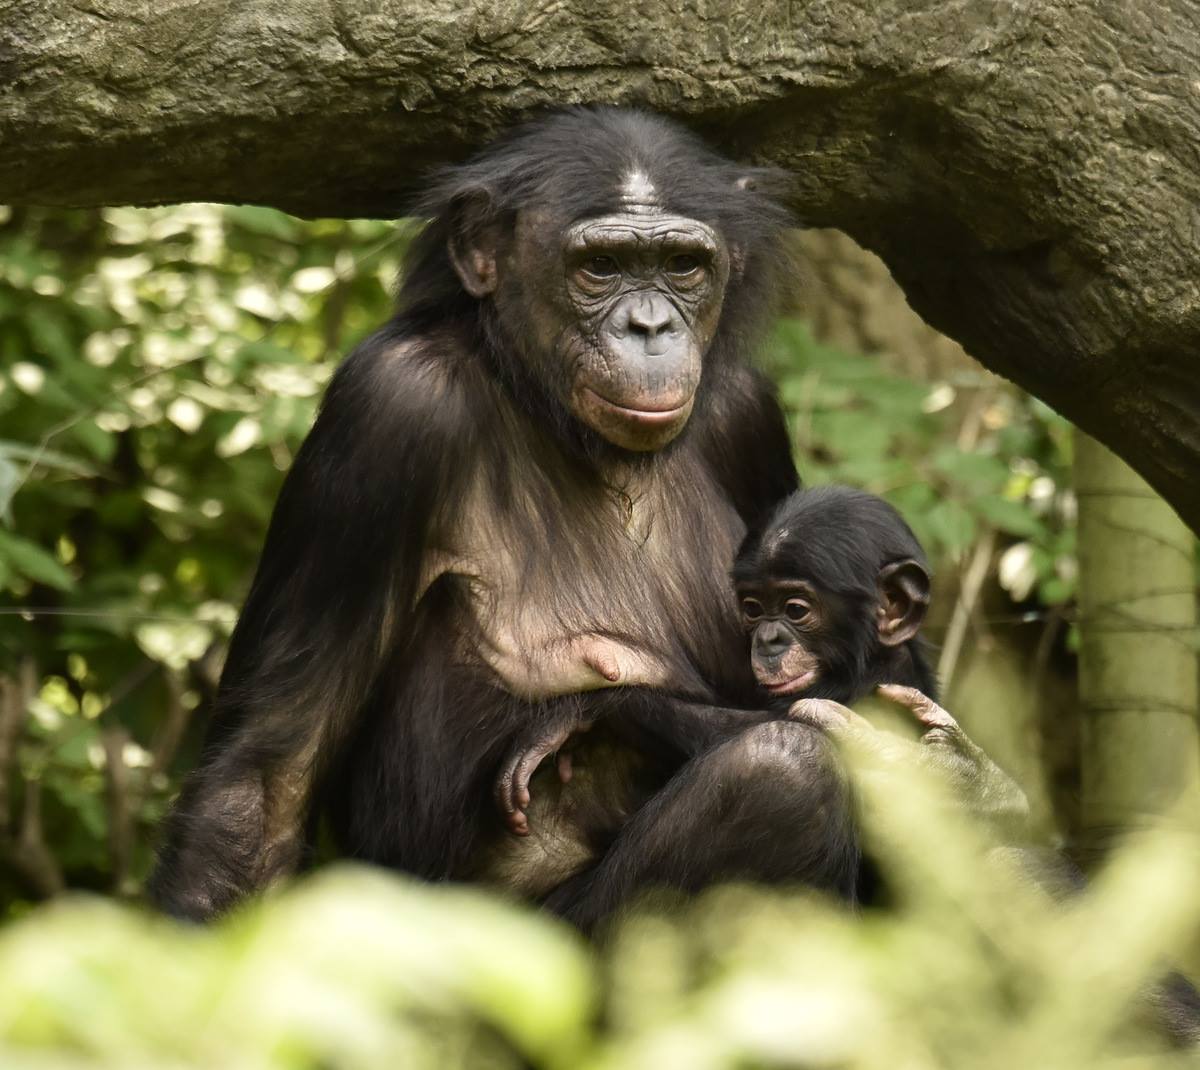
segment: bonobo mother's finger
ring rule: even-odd
[[[502,764],[495,783],[494,794],[495,803],[509,829],[516,835],[527,835],[529,831],[528,820],[525,811],[530,801],[530,783],[540,765],[549,755],[557,753],[556,768],[561,782],[565,784],[572,779],[574,768],[569,751],[563,749],[569,742],[573,734],[589,730],[595,722],[579,720],[574,716],[566,716],[542,729],[537,736],[517,741]]]
[[[865,717],[831,698],[799,698],[787,711],[788,720],[801,721],[836,738],[856,740],[858,744],[877,751],[883,742],[881,733]]]
[[[852,730],[856,726],[854,722],[863,720],[846,706],[827,699],[808,698],[798,700],[789,707],[788,719],[800,721],[829,732]]]
[[[877,692],[882,696],[909,710],[923,727],[932,730],[940,730],[950,735],[960,734],[961,730],[955,719],[945,710],[922,692],[915,688],[891,684],[878,686]]]
[[[515,835],[527,835],[529,830],[526,815],[517,802],[517,769],[523,757],[521,752],[513,750],[509,755],[501,767],[494,785],[494,801],[505,823]]]

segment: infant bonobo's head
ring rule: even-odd
[[[759,684],[771,699],[790,703],[800,698],[828,698],[849,705],[884,682],[912,686],[935,698],[936,683],[917,638],[930,599],[930,575],[921,546],[895,509],[878,497],[846,487],[830,486],[798,491],[781,502],[762,526],[748,534],[739,551],[732,575],[750,645],[751,664]]]

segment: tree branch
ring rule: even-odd
[[[916,310],[989,366],[1040,396],[1129,459],[1195,528],[1200,520],[1200,303],[1200,158],[1200,37],[1191,0],[1056,0],[914,5],[906,0],[831,0],[821,3],[743,0],[707,6],[673,2],[645,7],[631,28],[627,5],[611,0],[526,4],[510,0],[385,0],[381,3],[167,0],[151,5],[15,0],[0,29],[0,201],[43,204],[156,203],[194,199],[259,202],[311,214],[395,214],[429,165],[458,157],[502,128],[550,106],[591,101],[638,103],[681,117],[734,155],[779,165],[793,174],[792,202],[805,223],[839,227],[884,257]]]
[[[7,844],[7,853],[14,868],[38,897],[50,898],[61,893],[65,888],[65,881],[60,866],[45,841],[41,813],[41,782],[35,779],[25,779],[21,821],[18,836]]]
[[[125,745],[130,741],[129,733],[118,724],[104,728],[101,736],[105,757],[105,791],[108,814],[108,833],[112,891],[119,896],[128,894],[133,890],[130,886],[130,864],[134,840],[133,813],[128,769],[124,756]]]

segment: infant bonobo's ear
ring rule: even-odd
[[[879,641],[888,647],[904,643],[916,635],[924,619],[930,600],[930,577],[925,567],[913,558],[886,564],[878,574],[879,601],[878,608]]]
[[[494,217],[493,200],[487,189],[477,187],[456,195],[451,202],[449,213],[451,232],[448,242],[448,253],[454,268],[465,290],[473,297],[482,298],[494,292],[498,284],[498,249],[499,227]]]

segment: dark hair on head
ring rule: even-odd
[[[441,320],[458,304],[465,315],[478,303],[463,290],[445,250],[453,232],[511,223],[519,210],[535,206],[553,210],[564,223],[617,210],[621,183],[632,169],[646,174],[666,209],[711,225],[738,251],[740,281],[731,283],[740,298],[728,304],[714,348],[744,347],[746,331],[771,317],[780,288],[795,275],[780,236],[792,217],[770,191],[782,186],[781,173],[770,169],[747,167],[725,159],[676,122],[644,111],[601,106],[569,108],[516,127],[461,164],[440,169],[411,211],[429,221],[409,248],[399,299],[399,314],[414,325]]]
[[[747,534],[740,549],[734,577],[768,574],[775,566],[789,572],[801,564],[819,575],[836,593],[874,596],[875,577],[881,566],[910,558],[927,568],[926,555],[912,530],[892,505],[876,495],[847,486],[829,485],[801,489],[779,502],[761,526]]]

